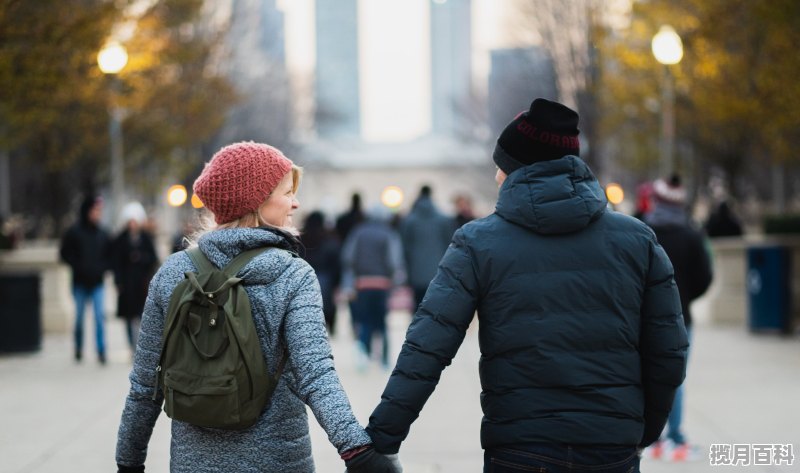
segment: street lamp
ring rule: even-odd
[[[399,187],[391,185],[393,186],[386,186],[381,193],[380,199],[383,205],[391,209],[395,209],[399,208],[403,201],[404,197],[403,191]]]
[[[683,55],[683,48],[681,38],[671,26],[664,25],[652,39],[651,48],[656,60],[663,65],[662,104],[661,142],[660,149],[661,172],[664,176],[675,170],[674,159],[675,125],[674,102],[675,104],[674,80],[669,66],[679,63]]]
[[[123,143],[121,125],[124,114],[124,110],[116,103],[115,96],[109,109],[110,120],[109,125],[109,132],[111,147],[111,211],[112,219],[121,208],[121,202],[124,190]],[[118,92],[119,84],[115,76],[126,66],[128,59],[127,52],[123,46],[116,42],[108,42],[99,52],[97,58],[99,68],[103,73],[112,76],[112,93],[116,96]]]
[[[167,192],[167,200],[169,205],[173,207],[180,207],[186,202],[188,194],[185,186],[178,184],[170,186]]]

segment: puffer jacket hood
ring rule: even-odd
[[[575,156],[566,156],[557,160],[538,162],[519,169],[511,173],[501,187],[496,209],[496,213],[506,220],[530,229],[539,234],[559,234],[570,233],[583,229],[605,212],[607,200],[603,191],[596,178],[583,160]]]

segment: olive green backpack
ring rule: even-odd
[[[268,372],[254,323],[249,299],[237,273],[256,256],[264,252],[266,247],[243,252],[222,269],[217,269],[197,247],[186,251],[196,266],[197,272],[185,272],[185,278],[173,289],[166,316],[161,351],[153,397],[155,402],[161,385],[164,395],[164,411],[173,419],[203,427],[233,430],[245,429],[255,423],[269,401],[281,375],[286,358],[285,354],[279,362],[274,378]]]

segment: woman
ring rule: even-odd
[[[302,171],[274,147],[245,141],[222,148],[210,161],[194,184],[194,192],[213,214],[216,225],[198,237],[197,246],[211,262],[221,268],[243,251],[263,247],[278,247],[256,257],[239,272],[250,300],[256,329],[270,374],[274,374],[284,349],[288,352],[288,360],[269,404],[256,423],[248,429],[231,431],[203,428],[179,421],[172,421],[171,472],[286,472],[309,473],[314,471],[305,405],[309,406],[351,472],[401,472],[395,461],[373,451],[369,437],[357,422],[336,374],[325,330],[319,286],[312,268],[296,255],[297,241],[292,219],[299,204],[295,197]],[[123,413],[118,438],[116,459],[120,472],[143,472],[149,438],[161,406],[152,401],[166,308],[173,288],[184,278],[184,272],[197,271],[187,254],[182,251],[171,255],[153,278],[143,316],[142,328],[131,375],[131,386]]]
[[[154,271],[157,267],[158,259],[151,236],[143,227],[146,221],[146,213],[140,202],[130,202],[123,209],[121,214],[125,227],[112,243],[111,252],[111,259],[118,296],[117,311],[117,316],[124,319],[126,323],[127,336],[131,349],[135,352],[142,312],[144,308],[149,283]]]

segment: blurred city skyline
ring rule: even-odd
[[[362,137],[365,141],[403,141],[417,138],[431,131],[431,54],[430,9],[448,1],[420,0],[389,1],[385,0],[360,0],[358,5],[359,51],[359,72],[361,99]],[[477,88],[486,89],[490,67],[490,51],[494,49],[529,46],[535,43],[536,36],[515,34],[513,27],[513,0],[471,0],[471,44],[472,80]],[[291,74],[314,74],[316,58],[314,16],[314,0],[283,0],[276,4],[285,14],[286,38],[286,64]],[[448,0],[455,3],[463,0]]]
[[[739,200],[747,220],[755,225],[766,212],[800,208],[800,176],[795,157],[798,89],[791,79],[798,66],[791,50],[799,32],[800,5],[792,0],[709,2],[702,0],[204,0],[138,0],[73,2],[0,0],[5,16],[0,16],[0,103],[0,214],[24,216],[29,234],[50,234],[68,223],[81,194],[95,192],[116,201],[135,198],[154,208],[164,205],[163,191],[173,184],[188,186],[217,149],[233,141],[252,140],[273,144],[309,171],[307,202],[336,210],[345,205],[351,192],[361,189],[368,198],[389,185],[402,185],[409,196],[426,180],[446,199],[455,192],[475,192],[488,208],[497,194],[490,178],[493,141],[509,120],[537,97],[555,99],[580,112],[581,155],[603,183],[615,182],[630,191],[623,204],[631,206],[636,185],[672,170],[683,175],[701,215],[727,195]],[[651,50],[651,39],[669,25],[683,42],[683,60],[670,66],[659,62]],[[97,54],[113,38],[128,50],[129,62],[120,72],[104,73],[98,68]]]

